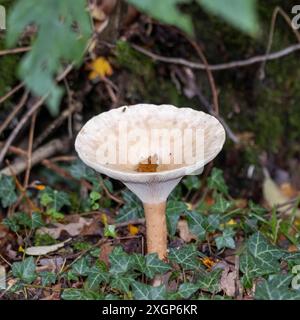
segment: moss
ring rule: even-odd
[[[149,103],[161,104],[165,103],[177,105],[188,105],[188,100],[180,93],[172,82],[168,79],[164,73],[160,74],[160,66],[154,63],[151,59],[131,48],[128,42],[118,40],[116,48],[116,55],[117,63],[128,70],[129,72],[128,76],[129,78],[126,84],[126,99],[134,103],[142,101]]]

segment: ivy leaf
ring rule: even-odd
[[[205,229],[206,232],[213,232],[219,228],[220,224],[220,215],[218,214],[209,214],[206,220]]]
[[[169,258],[170,261],[178,264],[182,266],[183,269],[190,270],[197,268],[199,268],[198,253],[195,246],[193,245],[186,245],[178,249],[174,248],[170,249]]]
[[[33,212],[31,218],[31,228],[34,229],[39,228],[43,226],[44,226],[44,222],[42,218],[42,215],[41,214],[37,212]]]
[[[183,183],[188,190],[189,191],[196,190],[200,188],[201,184],[199,177],[194,175],[190,175],[183,179],[182,183]]]
[[[125,205],[120,209],[119,214],[116,219],[118,223],[136,219],[141,218],[144,216],[143,208],[141,203],[139,199],[131,192],[130,191],[126,191],[122,193],[125,203]]]
[[[221,169],[213,168],[211,174],[208,179],[208,186],[209,188],[220,192],[226,195],[228,195],[228,188],[226,184],[223,176],[223,172]]]
[[[198,236],[198,238],[202,240],[205,239],[206,230],[205,229],[205,225],[206,219],[201,213],[194,211],[188,211],[186,215],[189,228],[191,232],[197,236]]]
[[[109,260],[111,264],[110,273],[115,274],[125,273],[130,270],[130,269],[133,265],[133,258],[129,255],[123,251],[124,250],[120,247],[116,247],[113,251],[109,256]]]
[[[62,299],[67,300],[102,300],[103,298],[103,296],[98,293],[94,292],[89,292],[84,290],[78,289],[65,289],[62,294],[61,297]]]
[[[224,0],[197,0],[200,5],[206,10],[210,13],[214,14],[222,18],[233,26],[249,34],[254,35],[258,32],[258,20],[256,10],[256,0],[242,0],[244,1],[236,0],[227,0],[225,3]]]
[[[145,266],[146,264],[145,270],[144,272],[147,277],[151,279],[157,274],[162,274],[170,270],[170,266],[159,259],[156,253],[151,253],[153,254],[148,254],[145,258]]]
[[[134,297],[137,300],[164,300],[166,297],[166,289],[164,285],[163,285],[156,287],[151,286],[135,281],[131,283],[132,288]]]
[[[15,189],[15,183],[13,177],[8,176],[1,174],[0,175],[0,198],[2,207],[5,208],[9,207],[11,205],[16,202],[17,198],[16,190]]]
[[[50,208],[58,212],[64,205],[69,206],[71,205],[70,201],[69,196],[66,192],[62,191],[54,190],[48,187],[47,187],[41,192],[40,196],[41,202],[42,205]]]
[[[216,202],[211,206],[210,211],[212,212],[221,213],[225,213],[232,205],[232,203],[231,202],[226,200],[222,195],[218,194],[216,197]]]
[[[184,283],[180,285],[177,294],[178,294],[178,298],[183,299],[189,299],[198,289],[199,291],[199,284],[197,283]]]
[[[87,272],[88,277],[85,283],[85,289],[94,291],[98,289],[100,284],[103,282],[106,282],[106,284],[109,280],[109,274],[105,272],[104,272],[99,268],[96,265],[89,270]]]
[[[89,167],[84,164],[81,160],[75,160],[71,165],[69,169],[70,174],[74,177],[74,178],[79,180],[84,179],[90,182],[94,185],[98,185],[99,183],[99,177],[95,171]]]
[[[193,27],[191,19],[189,15],[183,13],[178,9],[177,5],[183,3],[188,3],[192,0],[163,0],[165,1],[157,0],[128,0],[126,1],[135,6],[138,9],[154,18],[159,20],[165,23],[176,26],[180,28],[187,33],[191,35],[193,34]]]
[[[252,286],[252,280],[256,277],[266,274],[270,273],[270,271],[263,268],[262,269],[262,264],[252,256],[248,250],[244,250],[240,257],[240,268],[243,274],[242,281],[243,285],[247,288],[251,288]]]
[[[14,232],[18,232],[20,230],[20,226],[18,224],[17,220],[14,215],[14,217],[8,218],[3,219],[2,223],[8,228],[12,231]]]
[[[87,257],[83,257],[72,265],[72,270],[74,274],[82,276],[87,276],[89,274],[90,268],[89,266]]]
[[[123,292],[127,293],[131,290],[129,288],[130,286],[134,281],[133,277],[128,275],[120,275],[122,276],[114,277],[110,283],[110,285],[113,289],[117,289]]]
[[[37,275],[35,271],[36,267],[35,264],[35,260],[31,257],[25,259],[21,262],[17,262],[13,263],[12,268],[12,272],[14,277],[16,277],[29,284],[33,282],[36,279]]]
[[[228,228],[224,230],[222,235],[215,238],[216,245],[218,250],[222,249],[223,248],[227,248],[234,249],[235,247],[235,242],[233,237],[235,233],[231,228]]]
[[[259,232],[257,232],[250,237],[247,243],[247,246],[250,252],[256,260],[260,262],[260,267],[269,273],[274,273],[279,272],[280,266],[278,260],[284,255],[283,251],[268,243],[265,237]]]
[[[47,103],[49,110],[52,115],[58,115],[58,108],[62,95],[62,89],[56,85],[55,77],[61,67],[62,60],[78,64],[82,59],[84,50],[91,33],[91,26],[89,16],[85,9],[86,5],[86,0],[78,0],[75,5],[73,0],[59,1],[61,0],[46,0],[40,1],[37,5],[34,0],[28,0],[24,1],[17,1],[8,18],[8,26],[7,41],[9,46],[13,46],[26,27],[31,24],[37,25],[38,30],[37,35],[31,49],[25,56],[20,64],[19,75],[24,81],[27,87],[37,96],[44,96],[48,94]],[[76,28],[73,26],[76,21]]]
[[[43,271],[38,273],[38,274],[41,278],[42,287],[43,286],[47,286],[53,284],[55,284],[57,279],[57,275],[53,272],[46,271]]]
[[[174,235],[176,231],[177,225],[180,215],[184,213],[187,209],[187,207],[185,203],[181,201],[177,201],[171,200],[167,202],[166,214],[167,224],[168,230],[171,236],[175,236]]]
[[[289,286],[294,275],[286,275],[280,274],[276,275],[270,276],[268,280],[264,280],[257,285],[255,293],[255,299],[262,300],[300,300],[300,292],[295,290],[289,289]]]
[[[210,272],[206,272],[205,274],[201,274],[200,278],[197,282],[198,285],[201,290],[210,292],[211,293],[216,293],[220,291],[220,280],[222,272],[222,269],[218,268]]]

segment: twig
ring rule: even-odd
[[[49,160],[52,162],[69,162],[74,161],[78,158],[75,156],[56,156],[58,157],[54,157]]]
[[[258,55],[248,59],[242,60],[233,61],[231,62],[212,65],[208,65],[208,69],[214,71],[243,67],[247,66],[267,60],[267,61],[272,60],[278,59],[294,52],[300,50],[300,44],[294,44],[284,49],[265,55]],[[174,57],[175,58],[162,56],[151,52],[135,44],[130,45],[136,50],[151,58],[156,61],[159,61],[172,64],[176,64],[185,66],[194,69],[206,70],[205,64],[193,62],[185,59]]]
[[[102,180],[100,182],[101,186],[106,194],[107,196],[108,197],[113,200],[119,204],[124,204],[124,201],[121,199],[111,194],[107,188]]]
[[[61,176],[65,178],[70,179],[75,181],[79,181],[73,177],[69,172],[62,168],[57,165],[50,160],[47,159],[43,159],[41,163],[46,167]],[[86,180],[81,180],[81,183],[89,190],[93,189],[89,182],[85,181]]]
[[[288,15],[286,13],[281,7],[277,6],[276,6],[273,12],[270,27],[268,42],[266,51],[265,56],[269,55],[273,41],[275,26],[278,15],[279,14],[282,16],[294,33],[299,43],[300,41],[300,35],[297,29],[292,28],[292,22]],[[264,59],[261,65],[259,75],[260,73],[260,79],[263,79],[265,76],[265,67],[267,59]]]
[[[29,136],[28,141],[27,160],[27,167],[25,173],[24,181],[23,186],[25,190],[27,189],[29,181],[30,173],[32,162],[32,154],[33,142],[35,126],[37,114],[37,112],[35,112],[32,117],[30,128]]]
[[[189,39],[188,39],[191,44],[196,51],[202,61],[205,66],[205,68],[211,89],[213,100],[213,110],[214,115],[219,115],[219,110],[218,95],[216,86],[214,78],[210,69],[209,68],[207,60],[199,45],[196,42]]]
[[[0,127],[0,136],[5,129],[6,129],[9,124],[15,117],[18,112],[22,109],[25,104],[28,97],[28,91],[26,91],[21,98],[18,104],[15,106],[11,112],[4,121]]]
[[[27,157],[27,152],[24,150],[20,148],[14,146],[10,146],[8,149],[8,153],[9,152],[13,153],[19,156],[22,156]],[[1,148],[3,147],[5,143],[4,142],[0,142],[0,146]]]
[[[46,158],[47,158],[58,152],[65,151],[67,150],[68,143],[69,142],[64,139],[56,139],[49,142],[36,150],[32,153],[31,162],[31,167],[39,163]],[[27,161],[23,159],[17,159],[11,166],[11,167],[16,175],[17,175],[26,170],[27,165]],[[0,171],[0,174],[11,175],[11,171],[9,167],[7,167]]]
[[[0,56],[12,54],[20,53],[29,51],[31,48],[32,47],[21,47],[19,48],[15,48],[11,49],[3,50],[0,51]]]
[[[28,110],[11,133],[6,142],[0,153],[0,164],[1,164],[6,154],[9,147],[12,143],[23,126],[34,113],[39,109],[46,99],[46,97],[42,97]]]
[[[33,143],[33,148],[35,148],[39,146],[54,130],[61,126],[66,119],[73,113],[81,109],[81,104],[75,103],[77,104],[72,104],[69,108],[63,111],[58,118],[57,118],[45,128],[43,132],[36,138],[34,144]]]
[[[19,84],[15,87],[12,89],[2,97],[0,99],[0,104],[1,104],[15,93],[19,90],[24,87],[24,83],[21,83]]]
[[[44,102],[48,96],[48,94],[46,94],[46,95],[42,97],[27,111],[18,124],[11,133],[6,142],[3,148],[0,153],[0,164],[1,164],[4,158],[9,147],[12,143],[23,126],[28,120],[41,106]],[[70,64],[66,68],[60,75],[58,75],[56,79],[58,82],[68,75],[68,73],[72,70],[73,66],[74,65]]]
[[[115,224],[116,228],[119,228],[128,226],[129,224],[134,225],[138,225],[143,224],[145,223],[145,219],[144,218],[140,218],[142,219],[130,220],[125,222],[117,223]]]

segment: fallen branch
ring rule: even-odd
[[[232,62],[210,65],[207,66],[209,70],[215,71],[248,66],[257,63],[264,61],[273,60],[283,57],[292,53],[296,51],[300,50],[300,44],[294,44],[284,49],[268,54],[255,56],[251,58],[243,60],[232,61]],[[151,58],[156,61],[159,61],[167,63],[182,65],[190,68],[195,69],[205,70],[206,66],[203,64],[190,61],[180,58],[175,58],[162,56],[151,52],[135,44],[130,45],[136,50]]]
[[[63,152],[67,150],[69,145],[68,141],[65,140],[67,139],[55,139],[44,145],[32,153],[31,162],[31,167],[39,163],[43,160],[49,157],[50,157],[58,152]],[[7,167],[0,171],[0,174],[11,175],[12,175],[12,172],[17,175],[23,172],[27,167],[27,159],[20,159],[20,158],[16,160],[9,166],[11,167]]]
[[[24,83],[21,83],[12,89],[2,97],[0,99],[0,104],[1,104],[15,93],[23,87],[24,87]]]
[[[26,52],[30,50],[32,48],[30,47],[21,47],[19,48],[15,48],[11,49],[3,50],[0,51],[0,56],[8,55],[9,54],[13,54]]]
[[[69,108],[63,111],[58,118],[57,118],[45,128],[43,132],[36,138],[34,143],[33,146],[34,149],[40,145],[54,130],[61,126],[66,119],[75,112],[80,110],[82,106],[80,105],[82,104],[75,103],[77,104],[72,104]]]

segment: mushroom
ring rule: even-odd
[[[216,118],[206,113],[188,108],[180,108],[170,105],[139,104],[130,106],[125,106],[102,113],[89,120],[83,127],[76,138],[75,147],[78,154],[84,163],[97,171],[122,182],[142,201],[144,209],[146,222],[147,253],[157,253],[161,260],[167,257],[167,229],[165,212],[167,197],[185,175],[198,174],[202,172],[204,165],[216,157],[225,142],[225,132],[223,127]]]

